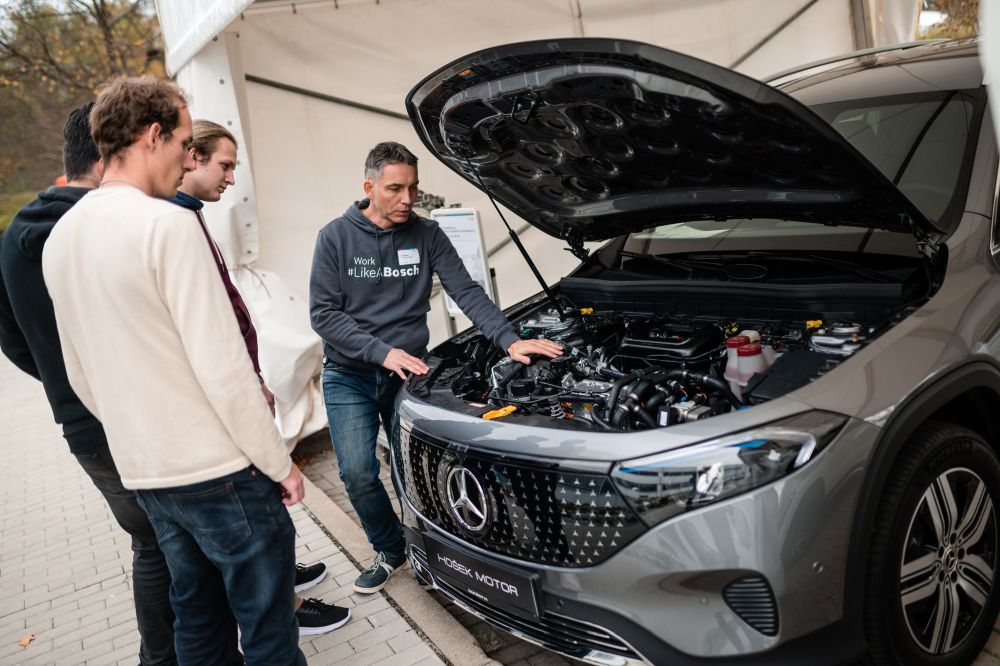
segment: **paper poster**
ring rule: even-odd
[[[445,208],[432,211],[431,216],[450,239],[473,280],[482,286],[490,300],[496,301],[489,275],[486,252],[478,210],[471,208]],[[463,314],[457,304],[446,293],[446,302],[449,315],[455,316]]]

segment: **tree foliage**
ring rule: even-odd
[[[955,39],[975,37],[978,33],[978,14],[979,0],[934,0],[932,8],[943,13],[947,16],[941,23],[932,26],[920,36],[925,39],[935,39],[940,38]]]
[[[152,0],[10,0],[0,10],[0,191],[46,187],[61,171],[61,128],[70,110],[93,97],[102,84],[119,75],[164,74],[160,31]]]

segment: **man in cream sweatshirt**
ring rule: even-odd
[[[84,196],[53,230],[43,254],[43,274],[53,302],[68,378],[79,399],[103,423],[124,487],[134,489],[154,528],[172,575],[171,600],[176,615],[175,640],[179,665],[223,662],[226,644],[219,625],[220,609],[229,603],[241,629],[241,643],[247,664],[305,664],[293,611],[294,529],[285,507],[302,499],[303,482],[277,430],[247,352],[214,259],[195,214],[168,202],[193,162],[187,149],[193,130],[183,91],[169,81],[145,77],[117,79],[100,94],[91,115],[91,131],[107,167],[100,187]]]

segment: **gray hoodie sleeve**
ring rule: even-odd
[[[479,328],[482,333],[505,352],[512,343],[520,339],[503,313],[488,297],[482,287],[472,279],[461,260],[451,241],[438,225],[434,223],[430,246],[432,269],[439,275],[443,287],[470,320]]]
[[[315,247],[311,271],[309,296],[311,326],[317,334],[344,356],[368,363],[381,365],[391,348],[388,344],[363,330],[355,320],[343,311],[344,299],[340,277],[339,259],[333,238],[323,229],[320,233]]]

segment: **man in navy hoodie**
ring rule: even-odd
[[[345,488],[376,554],[369,568],[358,577],[353,588],[360,593],[376,593],[405,561],[405,542],[401,525],[380,479],[376,443],[380,417],[388,436],[393,438],[394,400],[408,373],[425,375],[429,367],[421,360],[429,339],[427,320],[433,272],[438,274],[445,290],[486,337],[517,361],[530,364],[528,353],[554,357],[563,353],[557,343],[545,340],[521,340],[501,311],[489,300],[481,286],[471,279],[452,243],[434,221],[416,216],[411,210],[418,193],[417,158],[401,144],[386,141],[372,148],[365,162],[364,199],[351,205],[343,216],[332,221],[321,230],[315,247],[310,284],[311,327],[324,341],[323,386],[331,437]]]
[[[94,104],[90,102],[71,112],[64,128],[64,166],[68,182],[66,186],[49,188],[16,214],[10,226],[0,237],[0,349],[19,368],[42,382],[56,422],[60,424],[71,451],[106,500],[118,523],[132,538],[133,562],[133,592],[140,640],[140,664],[175,664],[173,623],[174,616],[169,599],[170,574],[150,522],[131,491],[123,487],[101,424],[82,404],[70,386],[66,373],[52,304],[43,279],[41,259],[46,240],[59,219],[88,192],[99,185],[104,167],[90,134],[89,113]],[[232,659],[243,663],[237,652]]]

